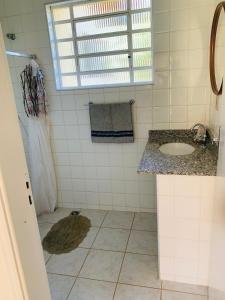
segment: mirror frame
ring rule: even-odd
[[[223,8],[225,13],[225,0],[217,5],[214,15],[211,32],[210,47],[210,78],[212,89],[215,95],[221,95],[223,90],[223,78],[219,88],[218,87],[216,80],[215,69],[215,57],[216,39],[217,31],[219,20],[219,18],[222,10]]]

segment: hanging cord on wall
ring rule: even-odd
[[[27,116],[32,116],[39,117],[40,114],[45,114],[45,116],[47,112],[46,109],[46,95],[44,83],[44,77],[43,73],[36,62],[31,60],[31,64],[27,65],[20,75],[22,88],[23,92],[23,102],[25,111]]]

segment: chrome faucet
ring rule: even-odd
[[[194,142],[203,143],[207,142],[206,141],[207,135],[207,129],[203,124],[199,123],[195,124],[191,129],[192,133],[197,127],[197,131],[194,137]]]

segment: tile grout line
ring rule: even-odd
[[[126,285],[134,287],[148,288],[149,289],[160,290],[162,295],[163,290],[164,291],[168,291],[174,293],[188,294],[189,295],[198,296],[207,297],[207,295],[205,294],[195,293],[187,292],[179,290],[164,288],[162,286],[162,280],[161,282],[161,287],[159,288],[146,286],[144,285],[137,285],[129,283],[123,283],[121,284]],[[118,282],[115,282],[106,280],[98,279],[88,278],[90,277],[78,276],[80,277],[69,275],[56,273],[48,272],[47,274],[51,275],[55,275],[59,276],[66,277],[74,278],[75,280],[79,278],[82,279],[90,280],[95,281],[101,282],[112,283],[114,284]]]
[[[126,254],[127,249],[131,234],[134,221],[136,213],[134,213],[130,229],[130,231],[127,241],[123,257],[121,264],[120,269],[117,280],[116,284],[115,289],[112,300],[116,299],[115,298],[116,293],[119,282],[119,280],[121,273],[122,269]]]
[[[118,282],[120,284],[125,285],[131,286],[134,287],[139,287],[143,288],[152,289],[160,291],[162,289],[160,288],[147,286],[145,285],[139,285],[128,283],[122,283]],[[103,282],[111,283],[116,284],[117,282],[117,281],[109,281],[101,279],[96,279],[88,277],[80,276],[76,278],[79,279],[85,279],[94,281]],[[55,273],[48,273],[50,274],[62,276],[75,277],[77,276],[72,276],[59,274]],[[168,290],[168,291],[175,292],[177,291],[172,290]],[[183,293],[188,294],[190,293],[180,292]],[[205,296],[203,295],[198,295],[201,296]],[[195,295],[197,294],[193,294],[191,295]]]
[[[50,254],[50,255],[45,262],[45,267],[52,256],[52,254]],[[43,255],[44,255],[44,254],[43,253]]]
[[[128,283],[121,283],[121,284],[130,286],[134,287],[138,287],[157,290],[163,291],[167,291],[177,293],[186,294],[196,296],[208,297],[206,296],[208,295],[204,294],[194,293],[182,291],[180,290],[170,289],[166,289],[162,287],[158,288],[154,287],[151,287],[143,285],[139,285]],[[116,282],[99,279],[95,279],[87,277],[81,276],[79,276],[80,279],[84,279],[101,282],[111,283],[115,284]],[[49,272],[47,273],[51,275],[56,275],[64,277],[68,277],[76,279],[79,277],[70,275],[55,273]],[[162,286],[162,282],[161,285]]]
[[[106,212],[102,221],[99,227],[95,226],[92,227],[97,228],[98,228],[97,234],[96,235],[90,247],[91,248],[82,248],[88,250],[87,255],[85,259],[77,276],[73,276],[75,277],[75,281],[66,299],[67,300],[78,278],[82,278],[92,280],[103,281],[105,280],[100,280],[89,278],[87,278],[79,276],[82,269],[91,250],[95,250],[106,251],[115,252],[124,253],[117,282],[110,282],[112,283],[116,283],[116,285],[113,298],[114,298],[118,284],[119,284],[119,279],[122,268],[126,253],[136,254],[140,254],[141,253],[137,253],[127,252],[127,249],[131,234],[133,229],[133,225],[136,214],[134,211],[133,216],[131,224],[130,229],[108,227],[103,227],[103,224],[106,218],[110,211],[106,211]],[[93,248],[93,246],[96,240],[100,230],[105,228],[116,229],[123,229],[129,231],[129,233],[125,249],[124,251],[115,251],[111,250],[97,249]],[[139,285],[127,284],[131,286],[144,287],[148,287],[146,286],[137,286]],[[157,231],[141,230],[135,230],[138,231],[155,232]],[[140,255],[151,256],[156,256],[158,255],[154,255],[142,254]],[[65,274],[57,274],[62,276]],[[158,290],[157,288],[152,287],[153,289],[157,289]]]
[[[97,233],[92,243],[91,244],[90,248],[89,248],[86,256],[80,269],[77,275],[73,285],[65,300],[68,300],[69,297],[73,288],[74,288],[76,282],[78,278],[80,278],[79,276],[82,269],[92,249],[92,247],[97,237],[103,223],[105,219],[108,214],[107,210],[100,225]]]
[[[91,249],[96,250],[108,252],[123,253],[125,252],[129,254],[136,254],[146,256],[151,256],[149,257],[155,256],[153,257],[158,257],[158,255],[156,254],[149,254],[137,252],[118,250],[103,249],[99,248],[93,248],[93,247],[92,245]],[[77,247],[80,249],[85,249],[87,250],[91,248],[83,247]],[[132,229],[131,231],[133,231]],[[128,236],[129,238],[129,235]]]
[[[167,291],[177,293],[186,294],[196,296],[207,297],[208,295],[196,293],[187,292],[179,290],[164,288],[162,288],[162,291]]]
[[[131,230],[143,232],[144,230],[144,232],[148,232],[157,233],[157,230],[153,230],[139,229],[133,229]],[[130,230],[126,228],[116,227],[105,226],[101,228],[112,229],[117,229]]]
[[[75,278],[78,276],[72,275],[68,275],[59,273],[47,272],[47,274],[52,275],[56,275],[64,277],[68,277]]]
[[[129,283],[119,283],[121,284],[130,286],[135,287],[147,288],[149,289],[160,290],[160,288],[145,286],[141,285],[137,285]],[[84,279],[95,281],[102,282],[111,283],[116,284],[117,282],[110,281],[99,279],[95,279],[87,277],[80,276],[79,278]]]
[[[73,284],[70,290],[69,291],[69,292],[66,298],[64,299],[67,300],[74,286],[77,279],[77,278],[76,276]]]
[[[153,233],[157,233],[157,231],[155,230],[138,229],[132,229],[133,231],[144,232]],[[129,232],[129,229],[120,227],[115,227],[105,226],[101,226],[101,228],[104,229],[104,228],[107,229],[117,229],[128,230]],[[45,224],[49,224],[53,225],[57,223],[58,222],[54,223],[50,223],[47,222],[39,224],[41,225]],[[91,228],[99,228],[100,226],[91,226]]]
[[[163,281],[161,280],[160,294],[160,300],[163,300],[162,296],[163,298],[162,292],[163,290],[162,289],[163,285]]]
[[[103,224],[106,218],[110,211],[105,211],[105,214],[101,223],[100,226],[91,226],[94,228],[98,228],[96,235],[91,244],[90,248],[80,247],[77,248],[83,249],[81,248],[88,250],[86,257],[81,267],[77,276],[62,274],[48,272],[48,274],[68,277],[74,278],[75,280],[65,300],[67,300],[70,295],[73,288],[78,278],[81,278],[96,281],[112,283],[116,284],[115,291],[114,290],[113,300],[119,283],[119,279],[122,269],[122,268],[126,253],[137,254],[149,256],[156,256],[158,255],[140,254],[142,253],[127,252],[127,249],[130,238],[132,231],[132,230],[139,231],[154,232],[156,233],[158,231],[154,231],[133,229],[133,225],[136,213],[135,211],[134,213],[132,223],[130,229],[119,228],[109,227],[103,227]],[[91,250],[95,250],[106,251],[124,253],[117,282],[96,279],[79,276],[85,262]],[[112,250],[98,249],[92,248],[96,240],[100,230],[105,228],[114,229],[121,229],[129,231],[129,234],[128,239],[126,245],[125,252],[123,251],[116,251]],[[194,293],[173,289],[163,288],[163,280],[161,280],[161,284],[160,288],[151,287],[152,289],[159,290],[160,290],[160,300],[162,300],[163,295],[163,291],[168,291],[176,293],[189,294],[189,295],[207,297],[207,295],[199,293]],[[45,221],[43,222],[38,222],[38,226],[45,224],[49,224],[53,225],[58,222],[53,223],[51,222]],[[147,286],[137,285],[128,283],[125,285],[128,285],[136,287],[140,287],[151,288]],[[45,264],[46,266],[52,256],[51,254],[47,260],[46,260]]]

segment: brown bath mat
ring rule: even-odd
[[[53,225],[51,229],[43,240],[42,243],[44,250],[51,254],[60,254],[67,253],[73,250],[78,247],[80,243],[84,240],[90,228],[91,224],[90,220],[88,218],[83,216],[76,212],[72,212],[69,216],[62,219],[60,221]]]

